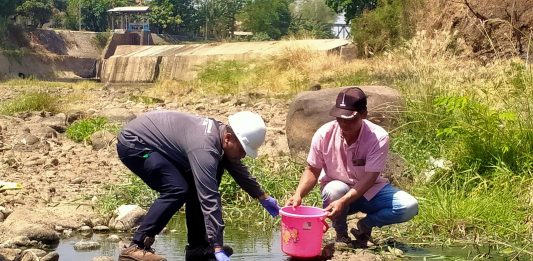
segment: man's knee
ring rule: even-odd
[[[185,183],[183,184],[178,185],[180,186],[168,185],[168,188],[165,188],[160,191],[160,196],[161,198],[170,199],[177,199],[175,200],[181,199],[185,200],[189,191],[189,185]]]
[[[346,183],[336,180],[335,180],[326,184],[322,189],[321,193],[324,204],[328,204],[342,197],[348,192],[350,188]]]
[[[399,191],[393,196],[397,198],[397,205],[393,207],[393,214],[400,216],[400,222],[405,222],[411,219],[418,214],[419,207],[418,202],[413,196],[403,191]]]

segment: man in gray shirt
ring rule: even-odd
[[[229,126],[213,119],[185,113],[161,110],[146,113],[128,123],[122,130],[118,137],[117,150],[120,159],[130,170],[138,176],[151,188],[157,191],[160,195],[151,206],[133,237],[132,244],[121,252],[119,260],[143,260],[158,261],[167,260],[150,249],[156,235],[161,232],[176,212],[186,203],[186,213],[189,243],[191,247],[199,247],[206,243],[217,261],[228,260],[231,253],[226,253],[222,247],[224,223],[222,218],[221,203],[218,187],[225,168],[238,184],[242,188],[251,196],[258,199],[265,209],[273,216],[277,216],[279,208],[276,200],[265,193],[240,160],[246,156],[257,157],[257,150],[264,142],[266,131],[265,123],[259,115],[251,112],[245,111],[234,114],[229,117]]]

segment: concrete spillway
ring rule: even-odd
[[[287,41],[253,42],[174,45],[146,46],[118,45],[112,56],[102,62],[100,73],[100,77],[103,82],[153,82],[158,80],[167,79],[181,80],[185,81],[194,79],[198,66],[214,60],[243,60],[257,58],[268,55],[281,55],[285,50],[300,48],[312,51],[323,52],[340,51],[341,47],[348,45],[350,41],[337,39],[327,39],[325,40],[299,40]]]

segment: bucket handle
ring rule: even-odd
[[[323,227],[323,232],[325,233],[329,228],[329,226],[327,222],[326,223],[326,219],[325,217],[320,219],[324,226]]]

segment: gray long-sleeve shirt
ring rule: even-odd
[[[149,148],[157,151],[168,157],[175,165],[182,174],[192,173],[204,217],[208,241],[213,245],[222,245],[224,224],[222,217],[220,201],[220,195],[218,191],[217,172],[226,169],[234,179],[238,185],[254,198],[259,198],[264,193],[254,177],[250,175],[248,169],[239,161],[230,161],[223,157],[222,142],[222,136],[226,126],[213,119],[179,112],[161,110],[146,113],[129,122],[123,129],[117,140],[122,144],[129,147],[142,149]]]

